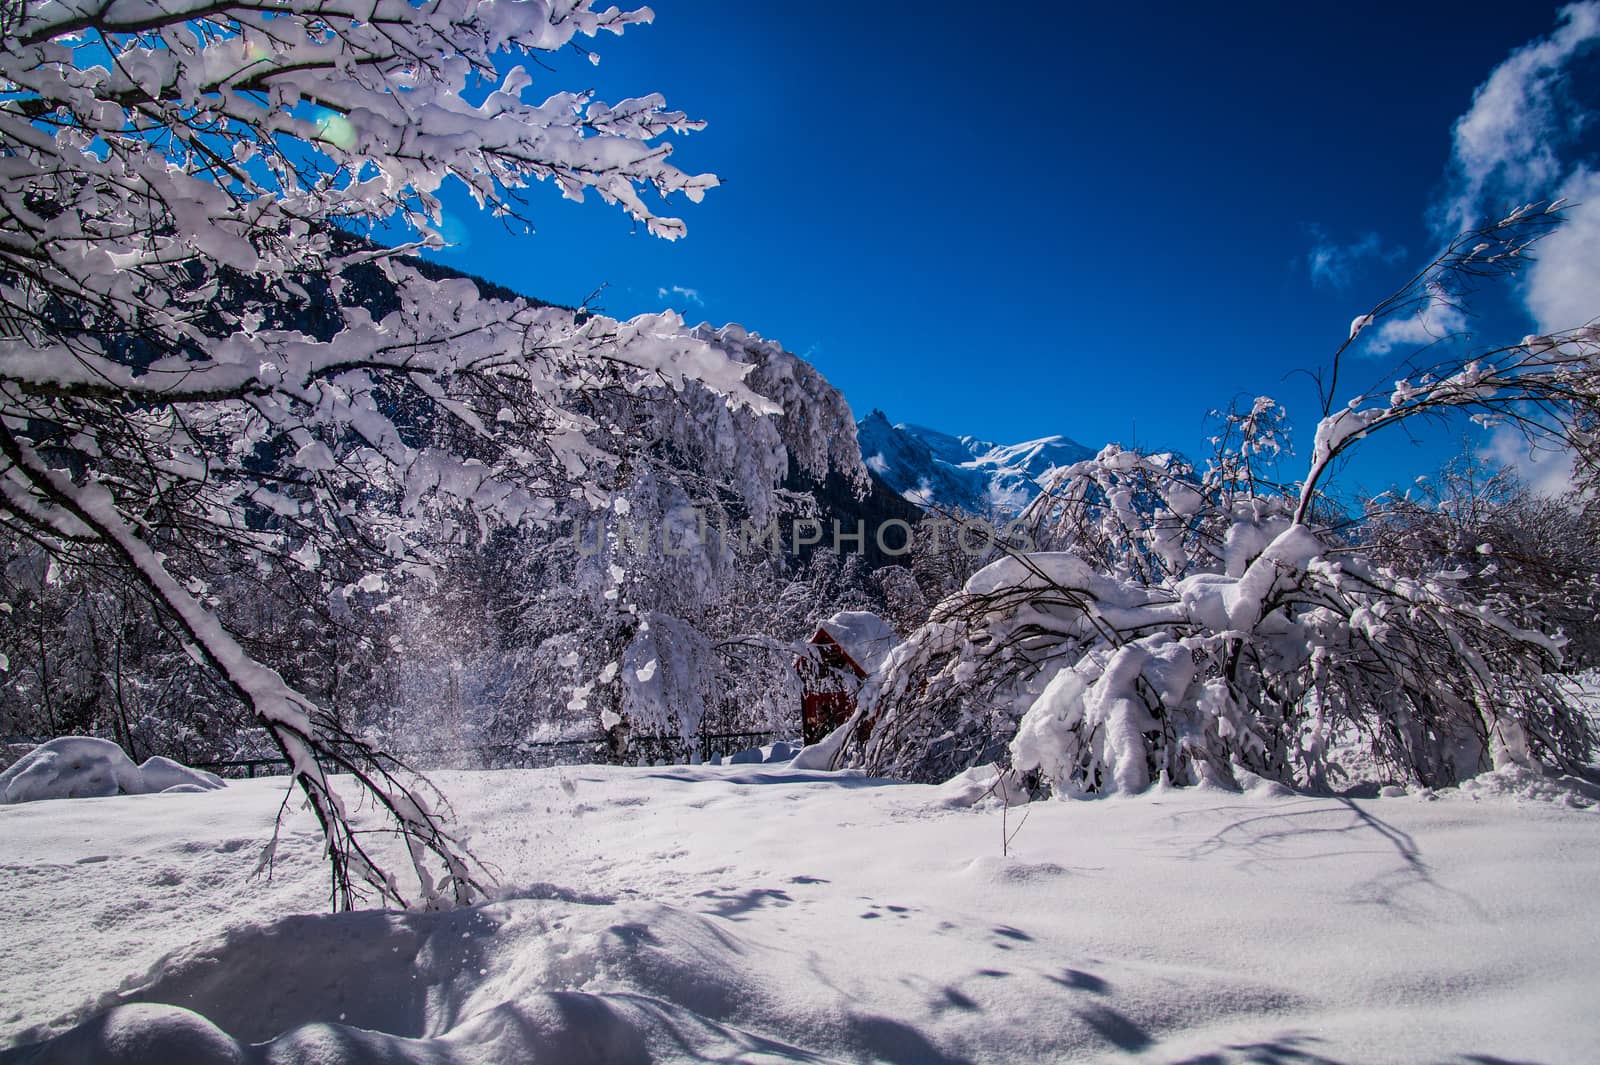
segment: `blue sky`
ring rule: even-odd
[[[448,229],[459,241],[441,259],[543,299],[575,304],[606,282],[600,306],[620,316],[674,305],[692,321],[738,321],[813,361],[857,410],[1006,442],[1061,432],[1089,445],[1115,440],[1201,453],[1206,411],[1264,393],[1286,402],[1305,443],[1315,420],[1309,381],[1284,375],[1323,365],[1356,315],[1381,298],[1436,246],[1430,220],[1452,191],[1452,128],[1489,74],[1517,49],[1556,30],[1559,5],[1537,3],[1036,5],[995,14],[976,4],[801,5],[661,0],[655,24],[596,41],[600,66],[563,54],[530,92],[592,87],[606,100],[655,91],[710,126],[676,142],[682,169],[715,172],[726,182],[698,205],[679,204],[690,233],[675,244],[648,237],[613,207],[564,203],[553,190],[532,197],[536,235],[513,235],[463,206]],[[1370,487],[1423,471],[1445,452],[1398,438],[1372,441],[1352,477]],[[1479,324],[1513,340],[1528,329],[1514,307]],[[1576,140],[1542,181],[1555,185],[1584,159]],[[1363,385],[1386,367],[1375,361],[1357,369]],[[1563,92],[1590,89],[1561,70]]]

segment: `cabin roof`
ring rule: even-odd
[[[819,623],[813,642],[824,636],[838,646],[852,666],[863,676],[876,672],[898,641],[892,629],[885,620],[873,613],[865,611],[842,611]]]

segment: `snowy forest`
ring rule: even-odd
[[[715,133],[655,92],[615,101],[559,80],[558,56],[603,63],[610,38],[648,36],[655,14],[572,0],[3,0],[0,10],[0,512],[0,1063],[757,1062],[1578,1063],[1593,1052],[1600,773],[1600,286],[1521,330],[1503,306],[1539,289],[1555,262],[1595,268],[1593,209],[1543,160],[1509,199],[1451,215],[1436,246],[1353,300],[1316,364],[1195,399],[1204,437],[1188,448],[1052,436],[1012,445],[929,430],[859,406],[784,340],[666,308],[628,316],[463,270],[446,259],[458,201],[535,248],[549,211],[659,245],[691,240],[696,209],[731,190],[675,158]],[[1600,40],[1600,5],[1586,2],[1494,71],[1473,107],[1504,99],[1521,71],[1549,95]],[[1408,468],[1379,490],[1350,473],[1385,448]],[[1552,489],[1484,440],[1565,464]],[[1315,392],[1309,421],[1272,394],[1291,387]],[[1446,439],[1414,463],[1392,441]]]

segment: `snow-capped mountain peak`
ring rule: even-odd
[[[1049,471],[1091,457],[1094,451],[1064,436],[1056,435],[1006,446],[968,436],[957,436],[910,423],[891,424],[883,411],[874,410],[856,424],[862,459],[886,484],[909,500],[929,508],[981,514],[1015,514],[1038,494],[1038,479]]]

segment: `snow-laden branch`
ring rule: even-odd
[[[653,93],[609,104],[586,93],[536,91],[528,60],[653,18],[649,10],[598,9],[588,0],[178,0],[56,0],[20,7],[0,43],[0,517],[58,558],[86,559],[135,581],[274,739],[326,830],[337,904],[350,906],[365,887],[387,902],[466,901],[476,889],[465,858],[417,789],[400,783],[392,763],[252,656],[206,584],[223,559],[234,569],[294,566],[324,595],[377,594],[395,573],[426,573],[439,547],[503,524],[548,521],[575,500],[602,507],[637,445],[611,417],[612,397],[687,392],[759,418],[776,410],[744,381],[751,368],[716,337],[694,333],[673,313],[623,320],[483,296],[468,279],[436,280],[406,254],[441,241],[441,189],[453,179],[495,216],[525,221],[525,190],[547,180],[571,200],[593,193],[657,237],[680,237],[684,225],[660,205],[669,196],[698,202],[717,179],[672,166],[670,137],[703,127]],[[344,771],[407,844],[419,889],[405,889],[365,847],[327,773]],[[402,229],[400,248],[377,248],[353,235],[380,224]]]
[[[861,696],[861,716],[871,721],[871,737],[857,756],[876,772],[934,779],[1000,758],[1065,794],[1137,790],[1157,781],[1235,785],[1244,772],[1298,786],[1330,783],[1332,745],[1359,739],[1399,776],[1429,785],[1452,783],[1494,764],[1578,766],[1591,756],[1597,737],[1547,673],[1559,664],[1566,638],[1542,626],[1538,609],[1477,592],[1454,561],[1396,560],[1350,539],[1322,492],[1330,470],[1360,440],[1407,419],[1457,410],[1571,447],[1588,470],[1598,468],[1594,413],[1600,410],[1600,330],[1591,325],[1446,362],[1326,414],[1316,429],[1304,478],[1285,485],[1266,475],[1285,450],[1281,411],[1268,399],[1226,416],[1214,459],[1202,471],[1171,455],[1144,455],[1114,447],[1056,474],[1025,515],[1037,552],[1010,554],[979,572],[898,650]],[[1400,293],[1354,322],[1339,356],[1374,322],[1460,288],[1462,279],[1512,270],[1554,218],[1554,208],[1529,207],[1460,240]]]

